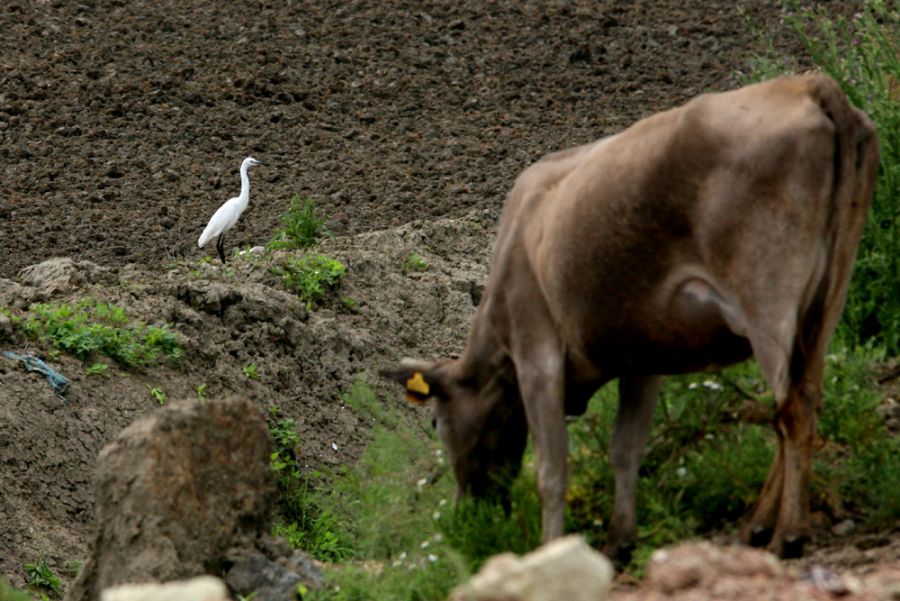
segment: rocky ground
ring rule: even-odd
[[[93,510],[90,484],[96,455],[120,430],[158,405],[147,389],[162,388],[172,402],[194,396],[202,383],[209,398],[236,392],[297,419],[307,465],[351,463],[367,440],[365,426],[340,400],[354,378],[402,355],[441,356],[460,351],[486,275],[491,241],[506,190],[519,170],[548,151],[587,142],[706,90],[730,88],[761,46],[744,19],[777,32],[781,3],[771,0],[737,4],[718,0],[642,2],[264,2],[82,2],[10,0],[0,8],[0,267],[0,304],[16,308],[42,300],[66,301],[91,296],[118,303],[137,319],[173,324],[187,351],[180,364],[90,377],[79,360],[65,355],[44,358],[73,381],[64,405],[41,378],[0,357],[0,572],[23,584],[22,564],[44,556],[68,582],[67,563],[83,558]],[[229,245],[244,247],[270,240],[293,194],[316,198],[334,235],[321,249],[349,266],[340,294],[354,299],[352,311],[335,297],[312,311],[282,290],[276,278],[252,258],[234,260],[228,269],[201,260],[211,249],[197,250],[196,239],[217,205],[238,192],[237,167],[248,154],[268,163],[252,173],[252,204],[228,239]],[[823,552],[847,567],[886,559],[870,549],[895,549],[896,532],[872,547],[836,538]],[[17,276],[22,268],[60,255],[73,259],[30,281]],[[46,353],[1,327],[0,350]],[[404,273],[403,263],[415,251],[431,265],[424,273]],[[260,380],[249,379],[241,369],[254,362]],[[776,36],[778,47],[797,53],[789,40]]]

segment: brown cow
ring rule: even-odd
[[[744,531],[744,539],[784,556],[799,555],[808,535],[810,466],[817,411],[822,401],[824,355],[843,306],[853,262],[874,187],[879,157],[874,127],[863,113],[851,107],[834,81],[821,73],[782,78],[725,93],[702,95],[683,106],[640,121],[623,132],[588,145],[548,155],[519,175],[505,206],[487,286],[463,357],[434,363],[407,360],[383,374],[403,383],[413,401],[435,397],[436,426],[449,452],[460,492],[483,496],[499,486],[499,476],[517,473],[529,430],[535,444],[544,541],[562,536],[567,474],[566,415],[580,415],[599,386],[618,377],[620,400],[610,449],[616,485],[614,508],[604,552],[623,559],[636,538],[635,485],[662,375],[715,369],[755,355],[778,403],[774,422],[779,444],[771,472]]]

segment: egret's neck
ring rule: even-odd
[[[245,202],[249,202],[250,183],[248,174],[249,164],[246,164],[241,167],[240,171],[241,183],[241,187],[240,198]]]

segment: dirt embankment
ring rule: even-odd
[[[225,268],[217,262],[185,264],[159,275],[128,268],[117,271],[71,261],[30,286],[0,279],[0,303],[15,307],[38,301],[68,302],[87,296],[118,304],[135,320],[172,325],[186,353],[178,364],[128,371],[112,366],[104,376],[86,374],[84,362],[64,354],[48,358],[49,363],[72,381],[63,404],[42,376],[24,371],[15,362],[0,357],[0,465],[4,466],[0,489],[0,570],[22,583],[22,566],[44,555],[60,573],[67,562],[82,559],[93,511],[91,480],[98,451],[132,421],[159,406],[150,389],[162,389],[169,403],[196,397],[201,383],[209,400],[236,393],[251,399],[263,411],[272,406],[297,420],[305,468],[354,462],[367,440],[367,426],[341,401],[356,376],[374,378],[374,370],[405,353],[434,357],[461,350],[484,279],[494,223],[480,212],[460,219],[410,223],[399,228],[325,241],[319,250],[342,261],[349,268],[339,292],[312,310],[282,288],[279,279],[268,271],[270,259],[236,258]],[[0,342],[4,349],[41,353],[48,350],[17,334]],[[404,273],[404,264],[413,252],[429,265],[425,271]],[[254,364],[256,380],[244,368]]]

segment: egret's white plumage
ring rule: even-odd
[[[210,239],[217,238],[217,250],[223,263],[225,259],[223,247],[224,234],[236,224],[243,211],[247,208],[249,201],[250,185],[248,173],[249,167],[263,164],[252,157],[247,157],[242,163],[240,168],[241,184],[240,196],[232,198],[223,204],[214,214],[198,240],[198,246],[202,248]]]

